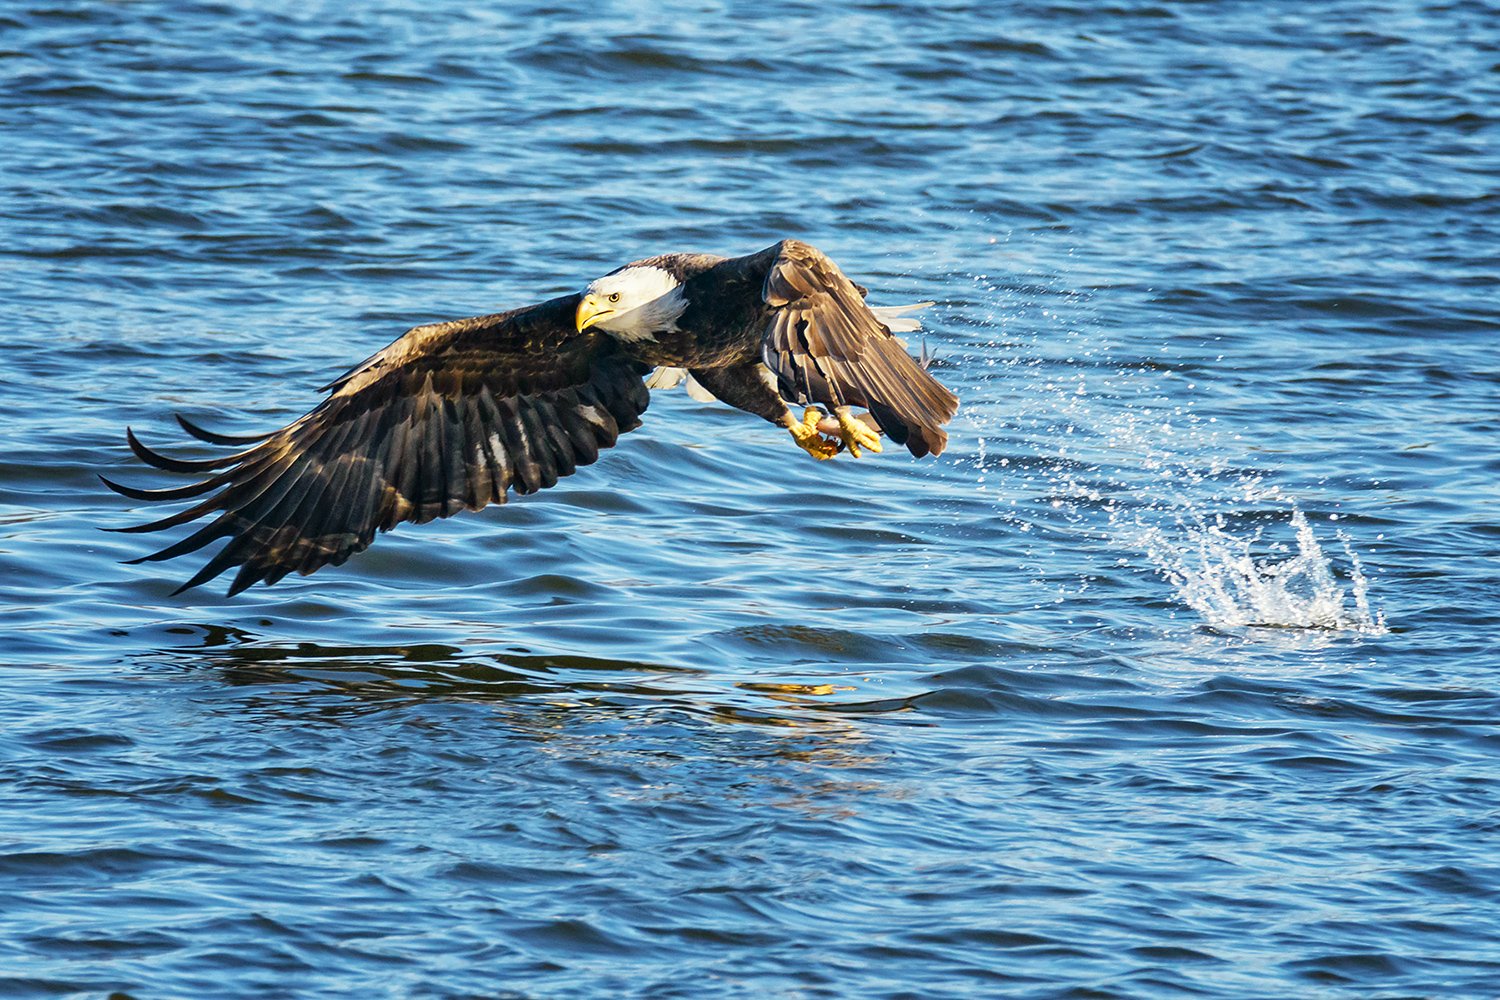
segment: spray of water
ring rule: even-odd
[[[984,474],[1017,463],[1003,478],[1024,488],[1044,487],[1053,499],[1049,506],[1082,531],[1107,538],[1125,563],[1138,563],[1142,554],[1183,603],[1213,627],[1330,630],[1372,635],[1387,631],[1383,614],[1371,608],[1369,583],[1347,533],[1334,532],[1344,558],[1326,552],[1304,510],[1278,487],[1262,484],[1270,470],[1259,469],[1235,430],[1196,411],[1203,397],[1187,367],[1127,353],[1102,335],[1086,297],[1053,285],[1002,288],[976,275],[992,310],[975,325],[1003,337],[975,355],[979,364],[996,369],[990,410],[971,406],[968,416],[978,434],[977,454],[972,457],[980,491],[986,489]],[[1318,502],[1316,491],[1299,484],[1304,501]],[[1210,355],[1199,360],[1205,369],[1222,359]]]
[[[1349,563],[1347,587],[1334,574],[1332,563],[1323,551],[1305,514],[1293,505],[1286,523],[1295,533],[1296,553],[1280,542],[1267,546],[1270,555],[1258,558],[1256,552],[1267,531],[1262,525],[1241,536],[1226,531],[1222,514],[1206,522],[1198,511],[1184,510],[1182,514],[1199,516],[1194,523],[1177,522],[1176,531],[1141,524],[1138,542],[1182,600],[1213,626],[1324,629],[1379,634],[1386,632],[1383,614],[1371,612],[1368,596],[1368,580],[1346,534],[1339,536]]]

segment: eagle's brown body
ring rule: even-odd
[[[150,491],[105,482],[128,498],[163,501],[207,498],[167,518],[124,531],[152,531],[218,515],[188,537],[143,559],[169,559],[225,537],[230,541],[181,590],[200,584],[237,565],[231,595],[254,583],[340,563],[401,521],[422,522],[504,501],[509,488],[523,494],[551,486],[638,425],[650,399],[642,377],[657,366],[685,368],[719,399],[788,427],[787,401],[839,410],[866,406],[883,432],[918,456],[941,452],[957,398],[932,379],[864,305],[862,293],[818,250],[794,240],[739,259],[672,253],[623,268],[660,268],[674,280],[675,320],[629,335],[585,325],[580,310],[589,293],[569,295],[508,312],[415,328],[327,387],[331,394],[309,414],[280,430],[254,438],[207,433],[179,416],[184,428],[201,440],[243,448],[218,460],[180,461],[155,453],[126,432],[139,458],[168,471],[209,474],[189,487]]]

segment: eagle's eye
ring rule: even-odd
[[[617,303],[620,298],[620,292],[616,292],[612,293],[608,296],[608,300],[612,303]]]

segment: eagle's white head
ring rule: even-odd
[[[678,281],[664,268],[646,265],[627,267],[592,282],[585,290],[576,312],[576,324],[579,332],[595,325],[624,342],[654,338],[655,333],[676,329],[675,322],[688,306]]]

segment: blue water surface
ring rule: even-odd
[[[1500,8],[1491,2],[719,3],[98,2],[0,6],[0,393],[0,996],[23,998],[1132,998],[1486,998],[1500,996],[1500,491],[1500,240]],[[963,400],[946,454],[811,461],[772,426],[731,408],[657,391],[642,428],[557,488],[470,516],[399,529],[344,566],[225,599],[220,585],[169,597],[197,562],[139,563],[155,536],[105,533],[151,515],[101,486],[97,472],[143,487],[177,484],[132,459],[122,432],[187,456],[173,412],[233,434],[269,430],[309,410],[325,382],[416,323],[498,310],[572,291],[626,261],[673,249],[748,254],[789,236],[819,245],[883,305],[920,301],[934,370]]]

